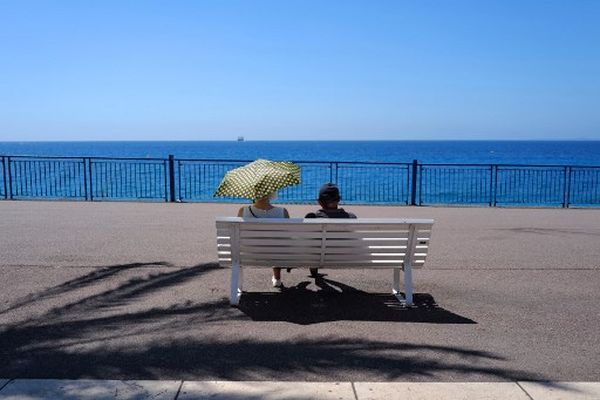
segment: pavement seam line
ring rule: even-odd
[[[0,386],[0,391],[1,391],[9,384],[13,381],[15,380],[13,379],[9,379],[1,388]]]
[[[355,382],[350,382],[353,392],[355,399],[356,400],[358,400],[358,398],[356,390],[354,383]]]
[[[515,383],[526,395],[530,400],[534,400],[532,396],[520,385],[518,381],[515,381]]]
[[[182,388],[184,381],[185,380],[181,380],[181,381],[175,396],[173,400],[177,400]]]

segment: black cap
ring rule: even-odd
[[[335,184],[331,183],[326,184],[322,185],[319,191],[319,200],[326,202],[334,202],[340,200],[340,193],[338,188]]]

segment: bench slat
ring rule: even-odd
[[[384,225],[364,223],[353,223],[348,220],[341,222],[330,219],[325,221],[321,220],[316,223],[291,224],[290,222],[286,223],[276,223],[270,222],[264,223],[255,221],[251,222],[247,221],[240,224],[241,231],[280,231],[289,232],[292,230],[296,231],[313,232],[321,231],[321,225],[327,224],[327,231],[336,231],[340,232],[361,230],[370,231],[408,231],[410,224],[390,224]],[[430,230],[432,226],[420,226],[419,230]],[[218,229],[224,229],[227,225],[218,225]],[[263,221],[267,220],[267,218],[260,220]]]
[[[263,260],[266,262],[270,262],[274,263],[278,260],[296,260],[301,261],[312,264],[316,263],[318,264],[321,255],[315,254],[312,255],[308,254],[302,254],[288,253],[284,254],[280,253],[271,253],[257,254],[253,253],[247,254],[242,253],[240,256],[242,263],[247,260]]]
[[[281,231],[248,231],[242,230],[240,233],[240,237],[244,239],[249,238],[301,238],[310,239],[308,238],[320,239],[324,236],[328,239],[363,238],[372,238],[385,237],[403,239],[408,240],[408,232],[402,231],[387,232],[367,231],[359,232],[361,231],[333,232],[328,231],[324,233],[320,231],[318,232],[303,232],[289,231],[285,232]]]
[[[389,218],[370,218],[348,219],[325,219],[331,224],[351,224],[355,223],[358,224],[369,223],[382,225],[391,224],[408,224],[431,225],[434,223],[434,219],[402,218]],[[304,225],[311,224],[319,224],[324,219],[296,218],[270,218],[268,219],[262,219],[262,221],[266,221],[265,224],[300,224]],[[256,222],[256,219],[252,218],[230,217],[216,217],[216,223],[251,223]]]
[[[268,239],[245,239],[242,243],[246,246],[289,246],[293,244],[294,247],[321,247],[321,239],[309,239],[303,240],[297,239],[292,241],[292,240],[286,238],[280,239],[266,238]]]
[[[320,247],[292,247],[280,246],[276,247],[272,246],[259,247],[253,246],[242,246],[240,250],[242,254],[258,254],[256,255],[273,253],[280,254],[316,254],[320,255],[321,251]]]

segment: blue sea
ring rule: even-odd
[[[232,141],[98,141],[96,142],[0,142],[0,155],[74,156],[97,157],[126,157],[165,158],[171,154],[180,159],[253,160],[259,158],[296,161],[349,161],[372,162],[395,162],[408,163],[415,159],[422,163],[528,164],[543,165],[600,165],[600,141],[246,141],[242,142]]]

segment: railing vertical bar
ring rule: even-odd
[[[21,190],[21,195],[24,196],[22,195],[28,196],[26,195],[30,192],[31,180],[31,176],[30,172],[29,163],[28,161],[24,161],[22,164],[23,168],[25,171],[25,173],[19,175],[21,176],[25,175],[25,182],[23,186],[24,186],[25,190]]]
[[[419,164],[418,168],[419,184],[419,205],[423,205],[422,198],[422,184],[423,166]],[[414,182],[413,193],[416,193],[416,185],[417,175],[418,174],[414,173]],[[416,165],[416,162],[413,163],[413,169]],[[416,167],[415,170],[416,172]]]
[[[44,182],[42,186],[43,190],[42,191],[44,196],[48,196],[49,191],[49,176],[50,178],[49,169],[49,164],[48,162],[44,162],[43,166],[44,170],[43,177],[44,175]]]
[[[182,173],[181,162],[180,160],[177,160],[178,179],[178,183],[177,187],[178,193],[178,198],[181,200],[179,201],[183,201],[182,197],[181,178]]]
[[[570,204],[570,192],[571,186],[572,172],[572,168],[570,167],[566,167],[565,174],[566,172],[565,190],[564,207],[568,208]]]
[[[167,183],[168,175],[168,164],[167,160],[164,160],[162,164],[163,168],[164,180],[163,185],[164,183],[164,194],[165,202],[169,201],[168,200],[168,189],[167,191],[168,185],[168,181]]]
[[[173,154],[168,156],[169,174],[169,184],[170,202],[175,202],[176,198],[175,197],[175,175],[174,162],[174,158]]]
[[[66,184],[66,177],[65,170],[63,165],[64,164],[59,161],[57,161],[58,166],[60,173],[59,171],[59,176],[60,178],[58,182],[58,187],[54,194],[54,195],[58,197],[58,193],[60,193],[65,186]]]
[[[88,163],[89,191],[89,201],[93,201],[93,193],[94,195],[93,188],[93,184],[92,165],[92,159],[90,158],[88,158]]]
[[[330,162],[329,165],[330,175],[329,182],[333,183],[333,162]]]
[[[9,189],[8,195],[9,193],[9,199],[13,200],[13,184],[12,173],[12,169],[11,156],[7,157],[7,161],[8,171],[7,170],[8,176],[8,181]]]
[[[86,168],[86,158],[83,158],[82,160],[80,174],[84,175],[83,176],[84,184],[83,182],[84,194],[84,200],[87,201],[88,199],[88,188]]]
[[[7,174],[6,157],[4,156],[2,156],[2,160],[3,178],[4,198],[4,199],[8,199],[8,186],[7,181],[8,179]]]
[[[496,165],[492,165],[493,173],[493,183],[494,181],[493,188],[493,192],[492,197],[493,201],[491,205],[491,206],[496,207],[497,203],[498,180],[498,166]]]
[[[417,168],[418,164],[417,160],[413,160],[412,165],[412,170],[411,191],[411,205],[414,206],[416,205],[416,201],[417,179]],[[421,203],[421,193],[419,193],[419,200]]]
[[[10,198],[12,199],[16,196],[18,196],[18,190],[19,186],[20,186],[18,181],[20,175],[18,170],[21,168],[19,161],[12,161],[12,166],[14,170],[14,176],[15,182],[13,183],[11,178],[10,181]],[[9,171],[9,177],[12,178],[13,174],[11,170],[9,168],[8,173]]]
[[[35,160],[34,160],[30,162],[31,167],[32,185],[31,191],[32,197],[38,197],[39,192],[38,191],[38,184],[37,184],[39,179],[38,172],[38,168],[39,162]]]

